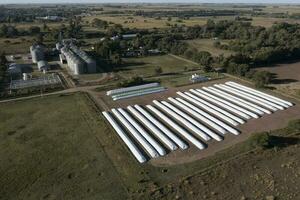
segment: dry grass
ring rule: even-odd
[[[200,51],[205,51],[209,52],[214,56],[218,56],[222,54],[226,57],[232,55],[234,52],[227,50],[223,50],[214,46],[214,44],[215,40],[209,39],[195,39],[197,40],[192,40],[188,41],[188,44],[192,47],[198,49]],[[219,41],[222,43],[228,43],[228,41]]]
[[[32,45],[33,37],[21,37],[17,38],[0,38],[0,51],[5,51],[6,54],[14,54],[29,53],[29,47]]]
[[[292,23],[292,24],[296,23],[300,23],[300,20],[284,18],[277,18],[261,17],[253,17],[252,25],[257,26],[271,27],[274,23],[279,22],[277,23],[283,22]]]

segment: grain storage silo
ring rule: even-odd
[[[60,49],[64,46],[60,43],[56,43],[56,49],[58,50],[62,50]]]
[[[39,45],[35,45],[30,47],[30,51],[32,58],[32,62],[35,63],[36,63],[41,60],[44,60],[44,55],[43,48]]]
[[[87,65],[88,73],[96,73],[97,68],[96,65],[96,61],[90,58],[89,58],[85,60]]]
[[[78,75],[83,73],[84,72],[85,64],[80,58],[76,57],[75,57],[72,59],[73,63],[73,71],[74,75]]]
[[[37,62],[37,64],[39,71],[45,71],[49,70],[49,66],[47,62],[48,61],[42,60],[41,60]]]

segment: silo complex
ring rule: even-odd
[[[81,50],[75,45],[73,43],[69,43],[63,40],[62,45],[63,46],[60,50],[62,56],[63,55],[65,58],[67,62],[67,64],[72,73],[75,75],[83,74],[88,73],[95,73],[96,71],[96,62],[91,58],[87,55],[87,53]],[[59,46],[57,43],[57,47]]]

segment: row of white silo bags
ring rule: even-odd
[[[195,117],[206,124],[219,132],[223,134],[227,134],[227,131],[235,135],[239,135],[239,131],[225,123],[221,120],[214,116],[217,116],[222,119],[227,119],[227,117],[226,116],[211,108],[205,105],[202,105],[201,102],[200,102],[195,99],[194,99],[186,94],[179,92],[176,93],[180,95],[180,96],[184,98],[185,99],[177,98],[175,99],[177,100],[182,104],[181,107],[189,111],[188,109],[184,108],[182,105],[186,106],[195,112],[189,112]]]
[[[161,103],[165,105],[170,109],[178,114],[182,117],[189,121],[192,124],[202,131],[205,132],[200,135],[198,135],[206,141],[207,141],[211,138],[209,137],[216,139],[214,140],[220,141],[224,139],[218,135],[202,124],[197,121],[193,118],[191,117],[187,114],[182,111],[178,108],[177,108],[173,105],[167,102],[163,101]],[[173,99],[170,96],[169,101],[170,99],[172,103],[173,102],[177,100]]]
[[[148,88],[157,87],[161,84],[157,83],[148,83],[150,84],[145,84],[141,85],[128,87],[116,89],[108,91],[106,92],[107,96],[114,95],[115,95],[128,92],[138,90],[144,89]]]
[[[202,95],[199,92],[192,89],[191,92],[195,94],[194,95],[187,92],[185,93],[187,94],[195,99],[200,102],[210,107],[226,116],[230,119],[237,122],[238,123],[242,124],[245,123],[245,120],[241,118],[234,115],[227,111],[229,107],[230,106],[227,106],[206,96]],[[246,115],[245,114],[244,118],[248,119],[250,118]],[[216,105],[212,104],[215,103]],[[217,105],[219,106],[216,106]],[[227,109],[224,109],[225,108]]]
[[[209,107],[240,123],[239,119],[240,120],[247,120],[251,118],[258,118],[264,114],[272,114],[272,111],[283,110],[293,105],[293,103],[284,100],[248,87],[242,85],[231,81],[224,84],[215,84],[214,87],[202,87],[202,89],[189,89],[195,95],[192,95],[186,92],[185,95],[187,95],[191,98],[193,98],[193,103],[205,109],[204,104]],[[227,118],[225,118],[217,113],[212,113],[217,116],[222,118],[222,120],[229,122]],[[185,94],[177,92],[182,96]],[[207,109],[210,113],[212,111]]]
[[[159,154],[159,155],[163,156],[167,153],[166,152],[162,146],[157,142],[134,120],[124,109],[120,108],[118,110],[136,129],[155,149]]]
[[[119,121],[123,124],[135,139],[142,145],[152,158],[155,158],[159,156],[159,154],[154,149],[146,140],[141,134],[141,133],[137,131],[137,129],[133,127],[133,126],[118,110],[114,109],[112,109],[113,114],[117,117]]]
[[[176,130],[182,136],[198,148],[200,149],[204,149],[205,147],[205,146],[201,141],[197,140],[194,136],[189,133],[175,122],[169,118],[169,117],[153,106],[151,105],[147,105],[146,107],[159,117],[162,120],[168,124]]]
[[[260,115],[263,115],[264,113],[268,114],[272,114],[272,112],[264,108],[252,103],[235,96],[234,96],[230,94],[220,90],[214,87],[203,87],[203,89],[211,93],[228,101],[238,105],[251,111],[256,113]]]
[[[242,85],[234,82],[226,82],[225,84],[232,86],[236,88],[250,93],[255,95],[259,97],[261,97],[267,100],[280,105],[286,108],[287,108],[294,105],[290,102],[273,96],[262,92]]]
[[[183,150],[187,149],[188,145],[161,122],[154,118],[152,114],[148,111],[140,106],[137,105],[133,106],[128,106],[127,110],[120,108],[111,110],[114,116],[118,120],[116,121],[110,116],[109,112],[103,112],[103,114],[122,139],[139,162],[144,162],[145,157],[136,145],[137,144],[142,145],[139,147],[143,149],[151,158],[155,158],[166,155],[166,150],[165,152],[164,146],[173,151],[178,149],[178,147]],[[205,147],[199,142],[194,143],[203,149]],[[118,124],[117,121],[128,131],[125,132]],[[188,134],[183,129],[178,131],[184,134]],[[151,134],[148,133],[150,130]],[[128,133],[129,135],[125,134]]]
[[[274,104],[263,99],[262,99],[250,94],[239,90],[228,86],[223,84],[215,84],[214,86],[220,89],[233,94],[249,101],[264,107],[272,111],[277,111],[278,109],[283,109],[284,108],[280,106],[280,108],[279,107],[279,105],[277,109],[277,105]]]
[[[134,107],[129,106],[128,109],[128,110],[140,120],[154,135],[171,150],[173,151],[177,149],[177,147],[174,142],[167,137],[162,131],[149,120],[144,116],[133,108]]]
[[[204,140],[207,141],[209,141],[211,138],[207,135],[200,129],[196,127],[196,126],[186,119],[169,108],[160,102],[156,100],[154,100],[153,103],[160,108],[170,115],[175,119],[177,120],[186,126],[187,128],[188,129],[193,132]]]
[[[103,112],[103,114],[104,116],[115,130],[120,137],[132,153],[134,156],[138,161],[138,162],[143,163],[147,161],[147,160],[141,152],[131,140],[126,134],[123,130],[112,117],[108,112]]]
[[[129,98],[134,97],[140,96],[148,94],[156,93],[165,91],[166,89],[163,87],[153,87],[155,88],[150,88],[128,92],[116,95],[112,95],[112,99],[115,101],[117,100]]]
[[[184,150],[188,148],[188,145],[183,141],[179,138],[164,125],[159,121],[153,117],[150,113],[145,110],[145,109],[138,105],[136,105],[134,106],[136,110],[137,110],[143,115],[150,121],[155,125],[166,135],[172,140],[176,143],[177,146]],[[130,110],[133,114],[134,112],[134,108],[133,108],[130,106],[128,106],[128,110]]]
[[[203,100],[192,94],[187,92],[183,93],[181,92],[177,92],[180,96],[186,99],[192,103],[196,105],[205,111],[207,111],[220,118],[230,124],[234,126],[240,125],[239,124],[239,123],[226,115],[230,114],[226,111],[222,109],[221,109],[214,105],[209,103],[209,102]],[[238,119],[240,123],[244,123],[244,120],[240,119]]]
[[[241,107],[231,103],[227,101],[213,95],[208,93],[209,92],[202,91],[204,90],[197,89],[197,91],[193,90],[199,95],[200,94],[204,95],[203,97],[212,102],[230,111],[231,111],[236,114],[246,119],[254,118],[258,118],[260,117],[256,114]]]

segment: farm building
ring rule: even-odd
[[[199,75],[197,74],[193,74],[190,79],[191,82],[194,83],[207,81],[210,79],[208,77]]]

